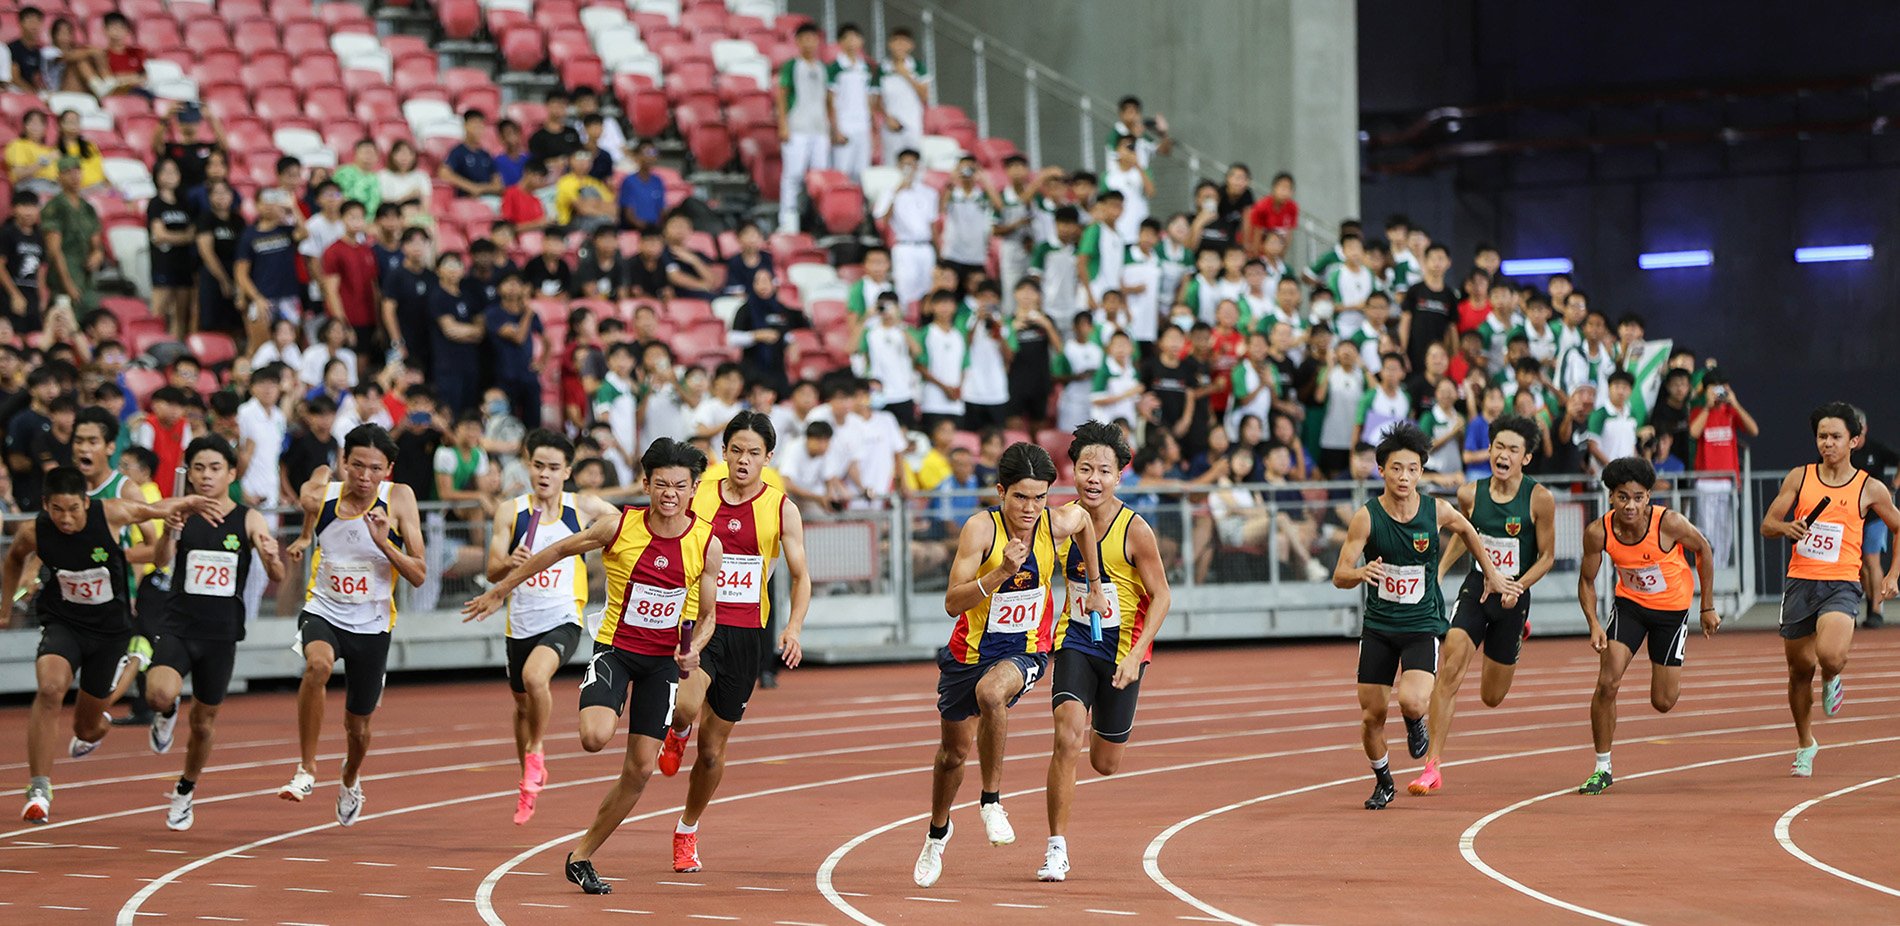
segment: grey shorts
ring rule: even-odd
[[[1785,639],[1801,639],[1816,633],[1818,617],[1826,613],[1843,613],[1851,619],[1857,619],[1864,596],[1862,586],[1856,581],[1788,578],[1784,587],[1780,620],[1780,635]]]

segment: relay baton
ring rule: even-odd
[[[1100,612],[1092,609],[1088,613],[1091,638],[1093,643],[1100,643],[1102,639]],[[1086,597],[1090,587],[1090,583],[1084,583],[1085,602],[1086,607]]]
[[[677,651],[680,655],[684,655],[689,651],[691,643],[690,636],[686,631],[686,625],[683,621],[679,624],[681,632]],[[682,669],[679,674],[679,680],[684,681],[689,678],[690,672]]]
[[[1811,529],[1818,519],[1821,514],[1831,503],[1832,499],[1824,496],[1819,503],[1807,516],[1803,522],[1803,527]]]
[[[537,510],[530,504],[530,518],[523,536],[523,545],[532,552],[535,535],[540,518]]]
[[[176,467],[172,497],[181,497],[186,494],[187,471],[185,466],[181,465]]]

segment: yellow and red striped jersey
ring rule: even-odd
[[[607,575],[608,604],[596,640],[640,655],[670,655],[676,653],[683,624],[693,622],[699,615],[699,586],[712,536],[709,523],[694,516],[684,533],[671,537],[658,536],[650,529],[648,508],[625,508],[615,535],[602,556]]]

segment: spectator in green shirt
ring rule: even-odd
[[[381,202],[381,189],[378,174],[381,169],[381,157],[375,142],[369,139],[358,140],[354,147],[352,163],[339,167],[330,177],[338,186],[345,200],[363,203],[366,213],[374,216]]]
[[[82,162],[77,158],[65,157],[58,162],[60,190],[42,209],[43,235],[52,266],[51,282],[55,293],[68,296],[79,309],[97,308],[98,302],[93,278],[103,264],[105,255],[101,220],[95,208],[81,197]]]

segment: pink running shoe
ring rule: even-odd
[[[1421,775],[1408,786],[1408,790],[1412,795],[1423,796],[1439,790],[1442,785],[1442,778],[1438,768],[1437,762],[1433,760],[1427,762]]]
[[[525,779],[521,784],[516,811],[513,817],[514,825],[522,825],[529,821],[533,815],[536,807],[537,793],[529,790],[528,783]]]
[[[538,794],[545,786],[548,780],[548,775],[544,755],[540,753],[529,753],[525,755],[524,766],[524,776],[522,782],[522,789],[530,793]]]

